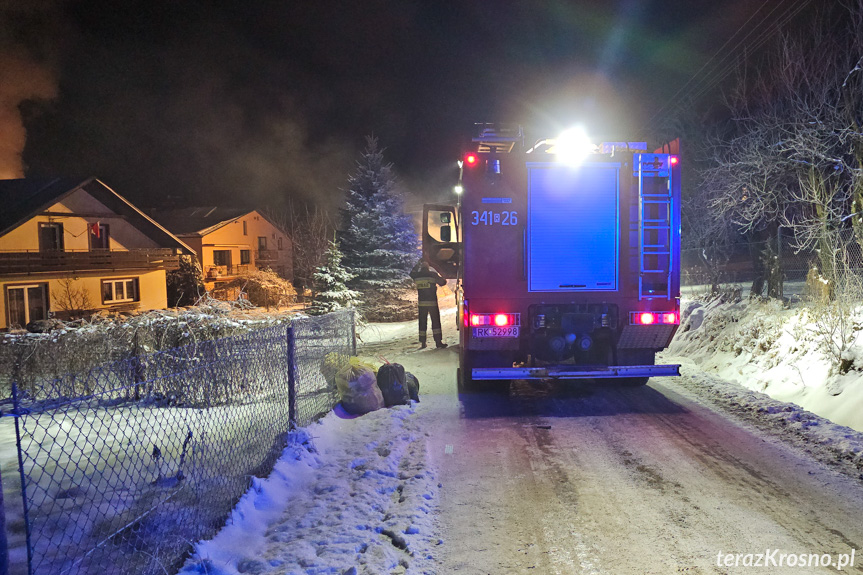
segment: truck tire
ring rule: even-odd
[[[471,353],[463,350],[460,356],[460,365],[457,371],[457,391],[459,395],[477,393],[479,390],[477,384],[471,377],[473,362],[473,358]]]
[[[655,365],[655,351],[649,350],[636,349],[638,350],[627,350],[618,352],[618,357],[619,365]],[[648,377],[631,377],[629,378],[619,378],[617,381],[619,385],[630,387],[638,387],[646,385],[649,379]]]
[[[457,372],[457,390],[459,394],[468,394],[487,393],[508,395],[509,391],[509,380],[483,380],[475,381],[471,376],[473,367],[478,366],[480,367],[497,365],[496,361],[496,357],[488,352],[476,352],[464,351],[461,356],[460,367]]]

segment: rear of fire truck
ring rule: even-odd
[[[526,147],[521,128],[483,125],[460,162],[459,205],[426,205],[423,223],[424,258],[445,277],[456,280],[461,351],[458,380],[461,393],[491,387],[503,388],[512,379],[613,379],[628,385],[644,385],[651,376],[679,375],[678,365],[655,365],[655,354],[668,345],[680,322],[680,165],[677,153],[648,152],[644,143],[614,142],[594,146],[576,131]]]

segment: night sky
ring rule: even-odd
[[[101,0],[0,0],[0,139],[0,154],[14,155],[17,144],[9,103],[21,110],[26,136],[22,167],[27,175],[97,176],[132,201],[146,207],[174,204],[228,204],[240,207],[278,206],[290,198],[333,206],[341,200],[340,193],[368,134],[376,134],[413,202],[447,197],[456,176],[455,162],[474,121],[506,121],[524,124],[529,139],[551,136],[575,123],[585,123],[589,132],[609,137],[652,136],[656,122],[641,130],[740,27],[754,26],[775,7],[774,20],[793,1],[589,0],[572,1],[440,0],[287,1],[251,0],[233,2]],[[765,3],[757,18],[749,19]]]

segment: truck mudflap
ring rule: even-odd
[[[669,376],[679,376],[680,365],[674,364],[664,365],[609,366],[605,367],[573,366],[525,367],[495,368],[488,367],[473,368],[472,374],[473,380],[526,380],[549,379],[596,379],[652,377]]]

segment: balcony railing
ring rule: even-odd
[[[204,273],[205,279],[210,280],[229,278],[248,272],[252,269],[250,265],[246,264],[242,264],[240,265],[229,266],[223,265],[212,265],[204,267]]]
[[[273,261],[278,261],[281,257],[282,251],[276,250],[269,250],[256,250],[255,257],[256,261],[264,262]]]
[[[59,272],[75,272],[109,270],[115,271],[136,270],[177,269],[179,265],[179,257],[173,249],[134,249],[126,251],[104,250],[82,251],[40,251],[24,252],[0,251],[0,274],[26,274]]]

